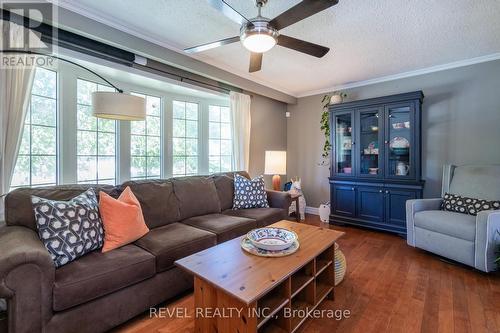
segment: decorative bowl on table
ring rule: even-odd
[[[269,251],[281,251],[286,249],[290,247],[298,238],[296,233],[287,229],[279,228],[265,227],[252,230],[246,236],[251,243],[257,248]]]

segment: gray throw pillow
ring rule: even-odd
[[[101,220],[99,214],[99,208],[97,198],[93,189],[88,189],[87,191],[68,201],[58,201],[32,196],[32,203],[39,236],[52,258],[56,267],[62,266],[85,254],[102,247],[104,239],[104,232]]]
[[[267,194],[265,188],[265,184],[264,179],[262,175],[251,180],[248,179],[238,174],[235,174],[234,181],[234,189],[233,210],[255,208],[268,208],[269,206],[267,199]]]

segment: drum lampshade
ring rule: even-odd
[[[146,100],[142,97],[127,94],[118,92],[94,92],[92,95],[92,100],[93,114],[95,117],[102,118],[120,120],[145,120],[146,114]]]

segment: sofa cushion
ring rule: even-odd
[[[231,209],[233,205],[234,187],[234,179],[227,175],[218,175],[213,177],[215,186],[217,190],[218,196],[220,202],[221,210]]]
[[[213,179],[209,177],[197,176],[177,178],[172,179],[175,194],[179,202],[181,221],[190,217],[214,213],[220,213],[221,209],[217,191]]]
[[[211,178],[213,178],[217,191],[221,207],[221,211],[233,208],[234,186],[234,175],[238,174],[250,180],[249,174],[245,171],[238,171],[236,172],[232,172],[220,173],[212,175]]]
[[[286,218],[286,211],[282,209],[276,208],[250,208],[252,209],[232,210],[225,210],[222,214],[233,216],[243,217],[253,219],[257,221],[257,227],[262,227],[276,222],[282,220]]]
[[[104,192],[100,193],[99,208],[105,232],[104,244],[102,250],[104,252],[110,251],[133,242],[142,237],[149,232],[149,228],[146,226],[140,204],[138,200],[133,193],[130,187],[126,187],[118,199],[112,198]]]
[[[81,185],[63,185],[29,188],[19,188],[12,191],[5,197],[5,221],[7,225],[14,225],[28,227],[37,232],[35,217],[32,208],[31,195],[52,200],[67,201],[81,194],[92,187],[97,195],[102,190],[117,199],[119,191],[116,187],[109,185]]]
[[[181,222],[183,223],[200,229],[209,231],[217,235],[217,242],[220,243],[243,235],[257,226],[256,220],[247,218],[218,214],[211,214],[207,215],[192,217]]]
[[[210,247],[216,245],[216,234],[181,223],[173,223],[168,225],[151,230],[147,235],[146,235],[134,243],[156,257],[156,269],[158,273],[174,267],[174,261]]]
[[[415,213],[414,218],[415,226],[432,231],[454,237],[470,241],[474,241],[475,237],[475,232],[476,220],[475,216],[460,213],[445,211],[423,211]]]
[[[126,181],[121,187],[123,191],[128,185],[134,194],[140,202],[146,224],[149,228],[153,228],[176,222],[180,220],[179,205],[177,198],[174,193],[173,184],[168,180],[157,180],[148,180]]]
[[[61,311],[111,293],[151,277],[155,275],[155,256],[134,245],[127,245],[109,252],[103,253],[99,251],[95,251],[80,258],[56,270],[54,287],[53,292],[53,307],[55,311]]]
[[[265,184],[263,175],[260,176],[253,179],[248,179],[242,176],[236,174],[234,180],[234,188],[233,209],[267,208],[270,206],[267,199],[267,194],[265,188]]]
[[[99,206],[96,195],[92,188],[82,193],[68,201],[58,201],[32,196],[33,209],[37,225],[39,237],[50,254],[53,261],[56,267],[60,267],[86,254],[103,246],[104,238],[103,224],[100,218]]]

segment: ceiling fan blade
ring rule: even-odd
[[[270,21],[270,25],[279,30],[302,20],[306,18],[324,10],[338,3],[338,0],[303,0],[303,1],[279,15],[277,17]]]
[[[261,53],[256,53],[252,52],[250,58],[249,72],[252,73],[260,70],[262,65],[262,58],[263,54]]]
[[[222,13],[227,17],[233,21],[241,25],[249,23],[250,21],[241,14],[227,3],[226,1],[222,0],[207,0],[210,5],[214,8]]]
[[[327,47],[305,41],[284,35],[279,35],[277,45],[295,50],[306,54],[320,58],[331,50]]]
[[[220,46],[229,44],[240,41],[240,37],[238,36],[234,36],[236,37],[232,37],[224,39],[214,42],[204,44],[184,49],[184,52],[189,53],[195,53],[204,51],[215,48]]]

